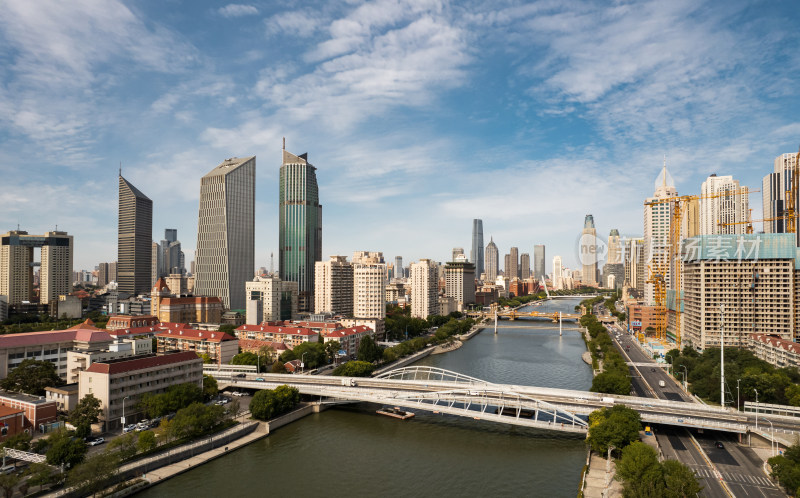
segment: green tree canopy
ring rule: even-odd
[[[590,414],[589,421],[590,425],[588,439],[591,449],[599,453],[605,455],[609,446],[615,446],[617,454],[627,446],[639,438],[640,418],[639,413],[623,405],[614,405],[613,407],[596,410]]]
[[[661,464],[663,469],[665,485],[665,492],[664,496],[667,498],[682,498],[698,496],[703,488],[699,483],[695,474],[689,467],[676,460],[666,460]]]
[[[231,361],[231,365],[247,365],[256,366],[259,360],[257,354],[247,351],[234,355]]]
[[[374,362],[379,360],[382,358],[383,350],[374,340],[371,336],[367,335],[360,340],[357,352],[357,360],[365,362]]]
[[[117,472],[118,461],[115,455],[104,452],[102,453],[96,453],[88,457],[85,462],[74,467],[69,473],[67,479],[68,485],[78,489],[83,496],[89,496],[102,490],[108,486]]]
[[[327,357],[327,362],[333,363],[338,356],[338,353],[341,349],[341,345],[339,341],[329,341],[324,343],[325,350]]]
[[[300,400],[300,395],[297,389],[284,385],[282,385],[273,390],[261,390],[256,393],[250,403],[250,409],[253,417],[259,420],[268,420],[286,413],[294,408]]]
[[[30,359],[25,359],[17,367],[11,370],[6,378],[0,381],[0,387],[7,390],[40,396],[45,396],[45,387],[58,387],[65,383],[58,375],[56,369],[55,364],[48,361],[41,361]]]
[[[202,401],[204,396],[204,391],[194,383],[184,383],[169,387],[164,393],[145,393],[140,399],[139,404],[139,408],[151,418],[161,417],[169,413],[175,412],[193,403]]]
[[[327,363],[327,354],[324,345],[318,342],[305,342],[298,345],[291,350],[283,353],[280,358],[283,363],[296,359],[304,360],[305,368],[310,369],[317,368]]]
[[[665,495],[664,470],[660,464],[655,450],[643,442],[633,442],[622,451],[622,457],[616,467],[616,478],[624,483],[624,496],[632,498],[660,498]]]
[[[369,377],[376,367],[372,363],[361,361],[349,361],[337,367],[332,373],[331,375],[351,377]]]
[[[48,448],[46,454],[46,459],[49,464],[57,466],[64,465],[69,468],[77,465],[82,462],[88,448],[82,439],[74,436],[64,429],[61,429],[54,432],[47,438]]]
[[[91,425],[98,422],[101,411],[101,402],[93,394],[89,393],[79,400],[72,412],[69,415],[69,422],[76,427],[76,435],[79,437],[88,437],[91,433]]]
[[[147,430],[139,433],[138,437],[137,446],[138,450],[143,453],[149,451],[157,447],[157,442],[156,437],[154,431]]]
[[[109,444],[108,449],[109,452],[116,452],[120,460],[126,460],[135,456],[137,452],[136,441],[136,434],[133,432],[129,432],[113,439]]]
[[[206,402],[211,399],[218,394],[219,390],[218,388],[218,384],[215,378],[209,375],[203,375],[203,398]]]

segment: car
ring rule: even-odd
[[[254,381],[261,382],[265,382],[265,379],[260,377],[253,380],[256,380]]]
[[[242,373],[238,373],[240,374],[235,375],[235,377],[240,378],[245,378],[246,376],[246,374]]]
[[[234,392],[233,391],[232,396],[241,397],[246,396],[246,393],[242,392]]]
[[[127,433],[135,430],[137,426],[135,425],[137,424],[129,424],[123,428],[123,433]]]
[[[655,372],[657,370],[655,368],[651,368],[651,372]]]
[[[716,448],[720,449],[724,449],[724,446],[722,442],[718,441],[717,441],[714,443]]]
[[[87,443],[90,446],[96,446],[105,443],[105,441],[103,437],[97,437],[99,438],[95,438]]]

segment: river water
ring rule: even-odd
[[[266,438],[142,492],[138,496],[152,497],[241,496],[265,496],[279,493],[284,496],[376,496],[387,497],[496,496],[575,497],[585,456],[585,444],[580,436],[504,425],[456,417],[419,412],[414,419],[403,421],[376,415],[374,405],[359,404],[339,407],[311,416],[279,429]],[[591,384],[591,369],[580,358],[586,347],[574,326],[565,326],[563,336],[558,336],[558,325],[540,321],[534,324],[518,322],[500,322],[497,336],[490,327],[472,338],[456,351],[424,358],[417,363],[456,371],[491,382],[587,390]],[[547,311],[572,312],[579,298],[546,303]]]

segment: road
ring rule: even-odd
[[[761,468],[761,460],[750,448],[739,445],[735,435],[713,431],[690,434],[688,430],[675,427],[661,426],[656,428],[655,434],[665,458],[678,460],[690,467],[702,483],[704,496],[724,498],[730,496],[720,482],[721,478],[735,497],[786,497],[781,489],[768,478]],[[617,327],[612,329],[612,336],[618,349],[629,356],[625,359],[636,363],[651,362],[653,367],[631,367],[632,387],[636,394],[640,396],[688,402],[698,402],[689,395],[660,367],[655,366],[655,362],[636,345],[634,337]],[[715,446],[716,441],[722,442],[724,447],[720,449]],[[667,387],[659,388],[659,381],[664,381]],[[715,468],[706,459],[710,460]]]

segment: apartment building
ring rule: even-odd
[[[159,322],[194,323],[221,323],[223,308],[223,301],[218,297],[195,296],[191,297],[174,297],[164,278],[159,278],[151,291],[150,314],[157,318]]]
[[[766,334],[757,333],[748,335],[748,348],[760,359],[766,361],[779,368],[788,367],[800,368],[800,344],[773,336]]]
[[[323,339],[325,343],[336,341],[340,343],[340,350],[345,352],[345,357],[352,359],[356,359],[358,348],[362,339],[368,336],[374,336],[374,331],[368,327],[364,326],[358,326],[349,328],[339,329],[328,333]]]
[[[234,332],[237,338],[285,343],[292,348],[305,342],[319,342],[319,333],[307,328],[267,325],[252,325],[246,324],[237,328]]]
[[[237,338],[223,332],[215,331],[195,330],[186,327],[170,328],[156,335],[157,343],[157,352],[161,354],[173,351],[189,351],[201,356],[207,354],[213,364],[229,364],[232,358],[238,353],[239,347]]]
[[[315,263],[315,303],[314,310],[315,314],[328,313],[349,316],[353,315],[354,299],[354,268],[347,260],[346,256],[331,256],[329,261]]]
[[[157,317],[153,315],[111,315],[106,325],[106,330],[111,331],[122,329],[127,329],[143,327],[149,327],[157,324],[159,321]]]
[[[126,420],[134,420],[139,416],[138,407],[141,396],[147,393],[161,393],[171,386],[186,383],[193,383],[202,388],[203,361],[193,352],[186,351],[156,355],[149,355],[138,357],[123,358],[94,363],[86,370],[80,373],[79,388],[79,399],[91,394],[101,402],[100,422],[104,431],[117,429],[124,423],[123,412]]]

